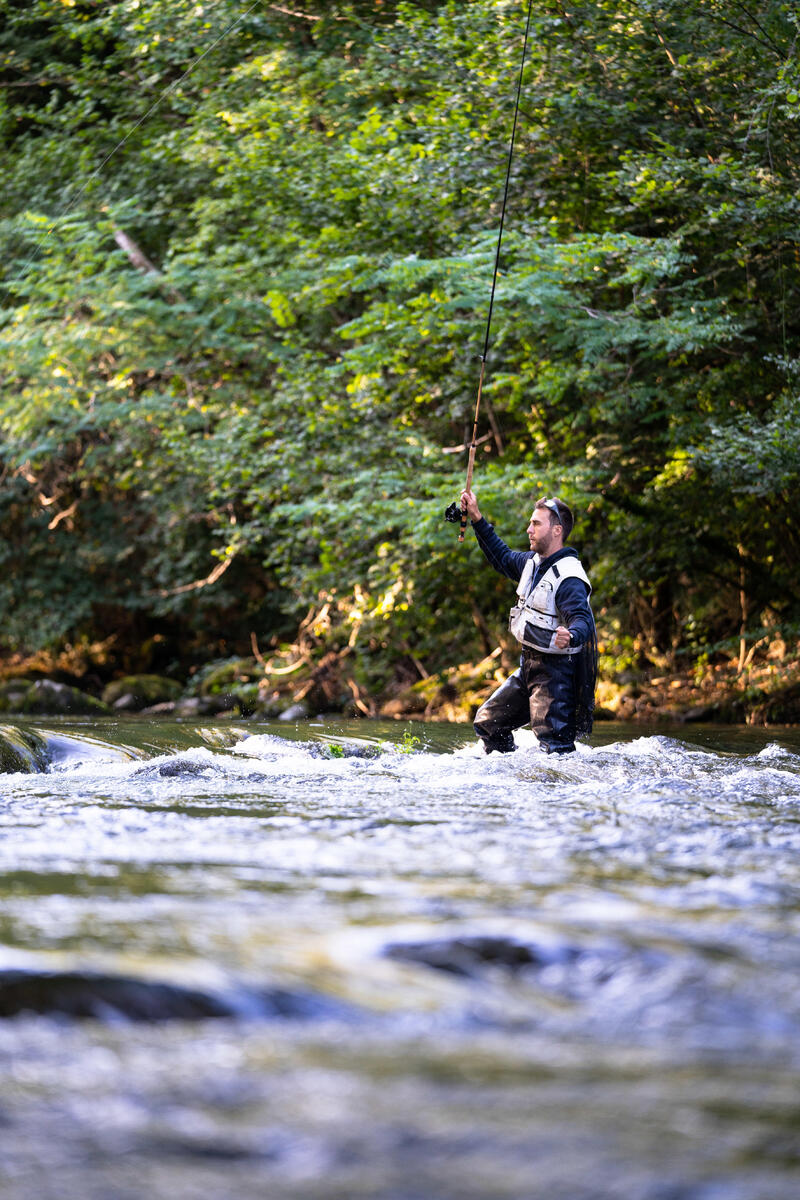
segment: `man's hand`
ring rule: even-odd
[[[556,630],[554,638],[554,645],[560,649],[566,649],[570,644],[570,630],[563,626],[559,626]]]
[[[470,520],[474,522],[481,519],[481,515],[475,494],[470,490],[465,490],[461,496],[461,502],[462,510],[465,506]]]

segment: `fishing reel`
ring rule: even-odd
[[[461,508],[457,501],[449,505],[445,511],[445,520],[452,523],[459,524],[458,542],[463,544],[467,522],[467,512]]]

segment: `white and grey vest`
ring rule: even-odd
[[[557,594],[560,583],[566,578],[577,578],[586,583],[591,594],[591,584],[578,558],[567,556],[549,567],[533,589],[529,591],[532,578],[538,564],[538,555],[526,561],[517,589],[518,602],[510,611],[509,630],[524,647],[552,654],[568,655],[580,653],[581,647],[568,647],[560,649],[554,645],[555,630],[564,623],[557,607]]]

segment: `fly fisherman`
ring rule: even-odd
[[[509,628],[522,646],[520,666],[479,709],[473,725],[487,753],[514,751],[513,730],[529,723],[546,753],[568,753],[575,750],[575,737],[591,733],[597,665],[596,629],[589,601],[591,586],[574,548],[563,545],[575,522],[568,506],[558,498],[537,500],[527,530],[530,552],[510,550],[480,512],[475,493],[466,489],[460,499],[471,521],[480,547],[491,566],[517,583],[517,603],[511,611]]]

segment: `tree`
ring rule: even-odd
[[[0,49],[5,189],[0,225],[5,263],[0,470],[0,524],[8,567],[0,585],[6,643],[20,648],[117,630],[123,640],[156,628],[177,647],[231,645],[254,629],[283,638],[323,592],[339,606],[345,641],[356,627],[368,679],[378,687],[411,646],[432,670],[479,653],[502,632],[503,584],[487,582],[473,546],[458,552],[440,513],[459,490],[477,379],[526,5],[473,3],[213,5],[207,11],[186,3],[6,3]],[[488,365],[485,418],[476,487],[504,537],[522,529],[532,493],[557,491],[580,510],[578,535],[595,575],[605,632],[627,627],[653,657],[739,635],[744,593],[749,620],[798,621],[792,500],[800,463],[789,425],[797,407],[797,226],[798,14],[791,4],[724,5],[718,0],[570,4],[536,1]],[[45,603],[56,577],[61,603]]]

